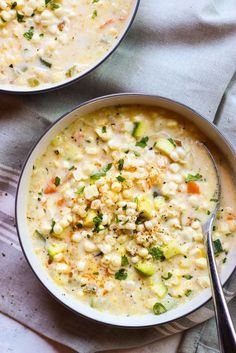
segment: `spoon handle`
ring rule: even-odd
[[[228,308],[224,295],[216,264],[214,253],[212,238],[212,229],[213,221],[212,223],[206,232],[205,237],[207,256],[208,266],[210,279],[215,312],[218,335],[220,350],[223,353],[231,353],[236,352],[236,336],[233,324]]]

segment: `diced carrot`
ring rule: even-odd
[[[56,203],[58,207],[59,205],[59,207],[63,205],[65,201],[65,199],[61,198],[63,199],[59,199]]]
[[[99,27],[101,29],[103,29],[114,22],[114,19],[110,19],[108,20]]]
[[[227,220],[234,220],[235,218],[236,217],[232,214],[228,214],[227,216]]]
[[[55,180],[56,179],[52,178],[45,189],[44,188],[44,193],[46,194],[50,194],[56,192],[56,189]]]
[[[65,26],[65,22],[64,21],[60,23],[57,25],[57,26],[60,31],[64,31],[63,30]]]
[[[187,192],[193,194],[200,194],[200,189],[198,184],[194,182],[188,182],[187,185]]]

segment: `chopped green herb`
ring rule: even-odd
[[[201,181],[203,180],[202,178],[202,174],[201,176],[198,172],[196,175],[188,174],[185,180],[186,183],[194,181]]]
[[[35,230],[35,233],[41,240],[46,241],[46,239],[44,235],[40,232],[37,230]]]
[[[126,180],[125,178],[120,175],[117,177],[115,178],[120,182],[122,182]]]
[[[143,213],[142,211],[138,216],[135,222],[135,224],[140,225],[138,224],[143,224],[146,220],[146,218]]]
[[[92,19],[95,19],[97,16],[98,15],[97,10],[94,10],[92,15]]]
[[[168,141],[175,147],[176,147],[176,143],[175,142],[172,138],[168,138]]]
[[[219,240],[221,239],[217,239],[213,241],[214,254],[217,256],[224,251],[222,245],[221,241]]]
[[[121,269],[115,273],[115,279],[120,280],[126,280],[128,276],[128,275],[125,269],[121,268],[123,269]]]
[[[148,251],[150,252],[148,253],[152,255],[153,259],[158,260],[162,261],[161,262],[165,260],[165,257],[163,251],[158,247],[152,247],[154,248],[149,248]]]
[[[34,28],[32,25],[29,30],[22,35],[28,40],[31,40],[34,34]]]
[[[53,10],[58,9],[60,6],[60,4],[56,3],[52,0],[45,0],[45,5],[47,8],[47,5],[50,5],[50,8]]]
[[[13,9],[17,6],[17,2],[16,1],[11,4],[11,9]]]
[[[187,297],[191,295],[192,294],[192,290],[189,289],[185,291],[185,296],[187,296]]]
[[[94,3],[98,3],[100,1],[98,0],[93,0],[92,3],[93,4]]]
[[[124,163],[124,159],[120,159],[118,162],[118,169],[119,171],[123,170]]]
[[[121,257],[121,266],[127,266],[129,263],[127,256],[125,256],[125,255]]]
[[[107,164],[100,172],[90,175],[92,176],[89,177],[93,180],[98,180],[102,177],[106,176],[106,174],[112,167],[112,163]]]
[[[127,204],[123,206],[122,209],[122,210],[126,210],[127,208]]]
[[[101,231],[101,228],[100,228],[103,218],[103,214],[99,214],[93,218],[94,227],[93,231],[99,233],[97,232]]]
[[[21,23],[25,22],[24,19],[24,15],[19,13],[17,10],[16,14],[17,20],[20,24]]]
[[[76,65],[75,65],[71,67],[67,70],[66,74],[66,77],[71,78],[75,73]]]
[[[40,57],[40,62],[45,66],[49,68],[53,67],[51,66],[53,65],[49,62]]]
[[[82,194],[85,188],[85,186],[81,186],[75,193],[78,195]]]
[[[159,196],[159,193],[156,191],[154,191],[153,194],[153,198],[155,198]]]
[[[160,277],[164,280],[167,280],[171,278],[172,277],[172,273],[168,272],[167,276],[162,276]]]
[[[226,257],[225,257],[222,262],[223,264],[226,263],[227,259]]]
[[[188,280],[192,279],[194,277],[191,275],[187,274],[182,276],[184,277],[184,278]]]
[[[153,307],[153,311],[155,315],[159,315],[165,313],[167,310],[164,305],[158,302],[156,303],[155,303]]]
[[[106,133],[107,131],[106,126],[103,126],[102,129],[102,133]]]
[[[211,213],[211,211],[209,210],[207,210],[207,215],[210,215]]]
[[[61,181],[61,180],[57,175],[55,178],[54,184],[57,186],[59,186]]]
[[[50,6],[52,10],[56,10],[56,9],[60,8],[60,4],[53,2],[51,2],[51,6]]]
[[[147,145],[147,143],[149,139],[149,137],[145,136],[147,137],[143,137],[140,141],[136,142],[136,146],[138,146],[142,148],[145,148]]]
[[[75,166],[71,166],[68,170],[71,171],[76,169]]]
[[[54,227],[56,223],[54,219],[52,219],[51,227],[50,234],[52,234],[54,230]]]
[[[216,198],[211,198],[210,201],[213,202],[218,202],[218,199]]]

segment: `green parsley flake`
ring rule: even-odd
[[[160,277],[164,280],[167,280],[171,278],[172,277],[172,273],[168,272],[167,276],[162,276]]]
[[[35,234],[36,234],[38,238],[44,241],[46,241],[46,237],[40,232],[37,230],[35,230]]]
[[[52,66],[52,63],[49,62],[40,57],[40,62],[45,66],[49,68],[53,67]]]
[[[103,218],[103,214],[99,214],[93,218],[94,227],[93,231],[99,233],[97,232],[101,231],[101,228],[100,228]]]
[[[31,40],[34,34],[34,27],[31,26],[29,30],[22,35],[28,40]]]
[[[126,179],[120,175],[117,177],[115,178],[120,182],[124,182]]]
[[[93,180],[98,180],[102,177],[106,176],[106,174],[112,167],[112,163],[107,164],[100,172],[90,175],[92,176],[89,177]]]
[[[59,186],[61,181],[61,180],[57,175],[55,178],[54,184],[57,186]]]
[[[19,13],[17,10],[16,14],[17,20],[20,24],[21,23],[25,22],[24,19],[24,15]]]
[[[121,258],[121,266],[127,266],[129,263],[127,256],[123,255]]]
[[[138,146],[142,148],[145,148],[147,145],[147,143],[149,139],[149,137],[145,136],[147,137],[143,137],[140,141],[136,142],[136,146]]]
[[[120,280],[126,280],[128,276],[128,275],[125,269],[121,268],[123,269],[121,269],[115,273],[115,279],[122,281]]]
[[[185,296],[187,296],[187,297],[191,295],[192,294],[192,290],[189,289],[185,291]]]
[[[192,275],[188,274],[184,275],[183,274],[183,278],[184,278],[188,280],[192,279],[194,277]]]
[[[175,147],[176,147],[176,143],[175,142],[172,138],[168,138],[168,141]]]
[[[185,180],[186,183],[194,181],[201,181],[203,180],[202,178],[202,174],[201,176],[198,172],[196,175],[188,174]]]
[[[150,255],[151,254],[153,258],[153,259],[161,261],[161,262],[165,260],[165,257],[163,251],[158,247],[152,247],[154,248],[149,248],[148,250]]]
[[[214,254],[217,256],[224,251],[223,246],[222,248],[222,244],[220,240],[221,239],[217,239],[213,241]]]
[[[92,19],[95,19],[97,16],[98,15],[97,10],[94,10],[92,15]]]
[[[118,162],[118,170],[121,171],[123,170],[124,163],[124,159],[120,159]]]
[[[75,193],[78,195],[82,194],[85,188],[85,186],[83,186],[79,188]]]

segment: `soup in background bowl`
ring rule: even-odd
[[[135,15],[139,1],[135,0],[118,0],[114,1],[106,0],[50,0],[30,1],[20,0],[15,2],[9,1],[0,1],[0,25],[1,31],[0,46],[1,50],[0,65],[0,89],[4,90],[25,92],[40,91],[71,82],[75,79],[83,76],[100,63],[115,49],[128,29]]]
[[[57,298],[78,312],[104,322],[125,326],[144,326],[161,323],[177,318],[200,306],[206,300],[210,298],[209,280],[201,225],[206,221],[214,207],[215,202],[216,180],[211,162],[201,142],[211,145],[209,138],[201,132],[201,123],[209,125],[213,132],[218,134],[217,130],[208,122],[183,106],[165,99],[138,95],[117,95],[96,100],[82,106],[57,122],[46,134],[30,156],[20,182],[17,200],[17,217],[21,242],[31,265],[42,281]],[[226,280],[233,268],[234,236],[236,228],[235,209],[236,198],[229,165],[222,157],[222,153],[211,147],[220,168],[223,189],[221,204],[213,234],[215,253],[222,274]],[[20,190],[24,182],[27,187],[22,196]],[[27,231],[22,238],[22,226]],[[23,201],[25,206],[19,209],[19,204]],[[194,120],[189,122],[188,113]]]

